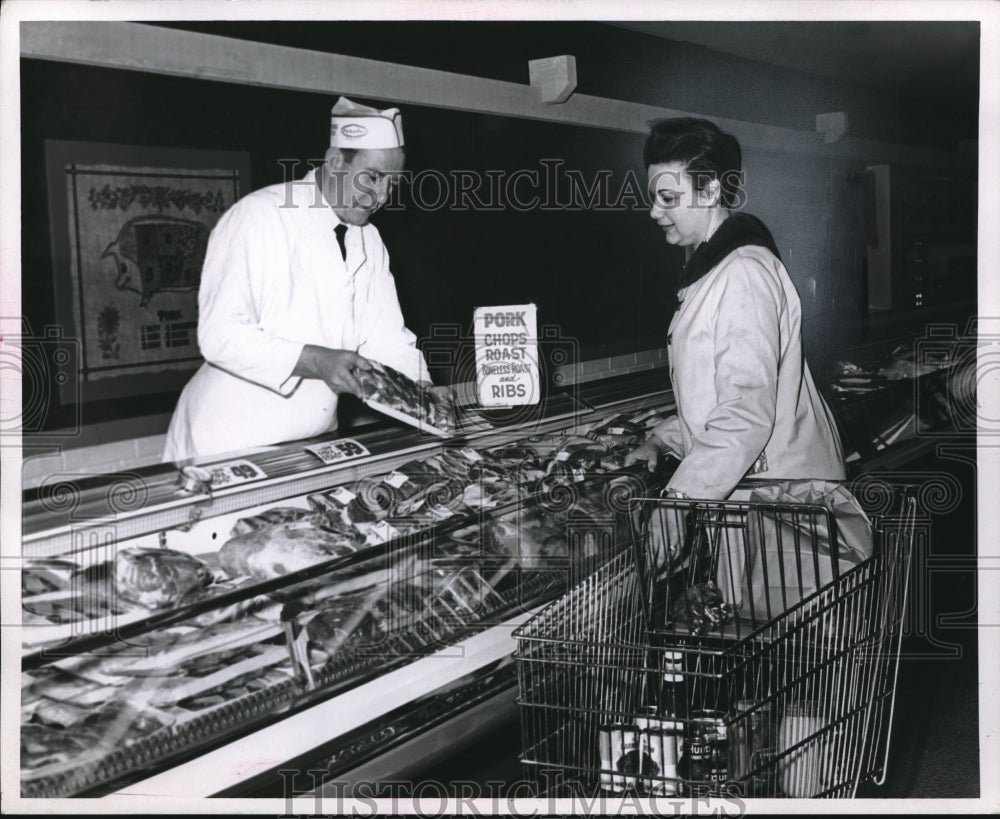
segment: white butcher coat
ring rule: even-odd
[[[721,499],[729,497],[738,482],[751,471],[754,478],[816,478],[838,480],[845,478],[843,453],[832,414],[816,388],[801,348],[801,310],[799,298],[781,261],[766,248],[746,245],[731,252],[712,270],[679,292],[681,303],[668,329],[668,359],[678,414],[662,421],[653,431],[682,462],[667,485],[692,498]]]
[[[416,380],[431,381],[414,335],[405,326],[386,249],[375,226],[349,226],[346,235],[347,261],[343,261],[334,230],[339,220],[315,185],[314,169],[302,180],[274,185],[248,194],[223,215],[210,236],[199,291],[198,341],[205,362],[183,389],[168,431],[163,460],[171,461],[235,451],[318,435],[335,427],[337,396],[323,381],[291,376],[305,344],[350,350],[394,368]]]

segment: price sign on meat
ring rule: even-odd
[[[329,464],[370,455],[369,451],[363,445],[352,439],[340,439],[335,441],[317,445],[306,446],[305,449],[320,458],[324,463]]]
[[[232,486],[264,478],[267,476],[261,469],[251,462],[244,460],[239,460],[211,466],[210,470],[212,477],[212,488],[227,486]]]
[[[474,316],[478,395],[480,405],[486,407],[507,407],[539,403],[540,397],[540,384],[536,308],[535,304],[476,308]]]

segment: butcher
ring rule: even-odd
[[[210,236],[200,282],[198,340],[205,361],[182,391],[167,433],[164,461],[183,461],[311,437],[335,429],[339,393],[360,394],[357,371],[372,369],[371,360],[386,364],[426,387],[432,386],[424,358],[403,319],[386,248],[371,218],[385,204],[406,160],[401,113],[395,108],[377,110],[341,97],[332,109],[330,146],[323,162],[304,177],[263,188],[244,197],[224,214]]]

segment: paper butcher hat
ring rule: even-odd
[[[333,107],[331,113],[331,147],[363,149],[384,149],[404,146],[401,115],[397,107],[381,110],[357,104],[342,95]]]

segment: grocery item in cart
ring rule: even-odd
[[[841,484],[816,480],[802,480],[771,483],[752,489],[749,502],[759,505],[758,510],[748,516],[746,525],[749,560],[743,568],[744,553],[738,544],[728,550],[724,560],[719,560],[719,583],[722,587],[740,589],[739,607],[741,616],[760,621],[776,616],[814,593],[871,556],[873,547],[872,527],[867,515],[850,492]],[[767,508],[768,504],[805,504],[829,509],[836,529],[836,539],[832,538],[825,516],[783,508],[773,511]],[[724,576],[726,572],[742,577],[738,580]]]
[[[683,723],[673,719],[677,714],[670,711],[661,714],[659,706],[644,706],[634,721],[640,733],[640,742],[645,753],[649,758],[649,771],[642,781],[642,789],[645,793],[655,795],[669,795],[678,793],[678,752],[683,746]]]
[[[743,783],[745,795],[766,794],[772,790],[774,769],[772,761],[776,753],[775,739],[777,726],[774,722],[772,704],[768,702],[756,702],[752,700],[741,700],[736,703],[734,718],[729,727],[730,759],[730,770],[733,780]]]
[[[644,791],[651,795],[675,795],[679,790],[677,750],[680,746],[678,740],[680,729],[672,727],[654,727],[646,730],[643,735],[650,762],[650,771],[644,780]]]
[[[648,745],[644,736],[634,725],[631,731],[623,732],[622,751],[615,765],[616,769],[623,775],[626,790],[639,789],[640,785],[651,777],[658,776],[661,772],[660,768],[650,755]]]
[[[399,371],[375,361],[371,361],[372,369],[355,371],[362,388],[361,398],[367,405],[396,419],[439,436],[448,437],[456,432],[457,424],[453,404],[436,394],[421,387]]]
[[[728,763],[729,752],[728,747],[727,725],[721,712],[709,711],[692,711],[690,736],[685,744],[684,758],[680,765],[682,774],[690,784],[690,789],[698,795],[721,795],[725,784],[729,780]]]
[[[207,565],[194,556],[171,549],[150,547],[131,547],[119,551],[115,560],[115,585],[120,597],[146,607],[153,608],[176,605],[192,592],[208,586],[213,580],[213,574]]]
[[[637,726],[631,723],[609,723],[598,727],[598,743],[601,772],[599,782],[601,789],[611,793],[621,793],[637,789],[640,779],[656,775],[660,770],[654,770],[652,760],[640,739],[641,735]]]
[[[727,623],[733,621],[736,615],[736,607],[723,601],[722,593],[714,582],[700,583],[680,591],[671,596],[669,612],[670,618],[674,623],[687,626],[693,634],[701,636],[720,629]]]
[[[778,750],[780,755],[779,772],[781,789],[788,796],[794,798],[809,798],[820,794],[827,786],[827,781],[833,761],[829,755],[833,747],[824,729],[827,723],[819,703],[811,700],[786,704],[779,729]]]

